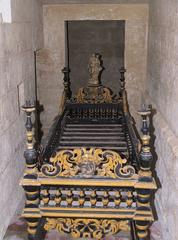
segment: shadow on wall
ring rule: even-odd
[[[40,144],[43,136],[42,125],[40,118],[41,113],[44,111],[44,106],[40,104],[40,102],[38,98],[37,81],[38,80],[37,77],[37,67],[36,63],[37,63],[36,59],[37,55],[36,56],[37,52],[36,50],[34,53],[34,63],[35,67],[34,65],[35,73],[35,87],[36,105],[35,103],[36,107],[35,122],[35,137],[37,144]]]
[[[157,190],[163,187],[162,186],[157,174],[156,169],[156,163],[158,159],[158,156],[156,152],[155,146],[155,142],[156,138],[155,133],[154,135],[155,130],[153,122],[153,119],[154,117],[157,113],[156,109],[152,108],[152,105],[149,105],[150,109],[151,109],[150,122],[150,134],[151,138],[150,141],[151,151],[153,156],[152,169],[153,176],[155,179],[157,186],[158,189],[155,191],[159,191]],[[158,220],[158,217],[155,206],[155,200],[156,199],[152,198],[152,202],[151,202],[153,210],[153,213],[156,220]]]

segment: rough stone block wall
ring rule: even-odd
[[[24,160],[23,155],[25,139],[24,122],[25,119],[23,114],[19,112],[19,104],[21,104],[27,99],[35,99],[35,81],[34,58],[34,51],[42,46],[43,42],[42,25],[42,3],[38,0],[11,0],[12,14],[12,22],[8,23],[0,22],[0,239],[2,239],[10,220],[23,196],[22,188],[19,185],[19,180],[24,168]]]
[[[155,136],[155,150],[157,155],[156,170],[160,183],[160,188],[156,194],[156,207],[159,221],[161,226],[162,238],[164,240],[178,239],[178,203],[177,199],[178,191],[178,131],[177,123],[178,115],[178,81],[177,77],[178,73],[178,30],[177,26],[178,18],[178,6],[177,1],[171,0],[170,1],[164,0],[152,0],[150,3],[150,16],[148,50],[148,76],[146,86],[149,101],[154,103],[154,107],[157,112],[153,119],[153,123],[155,130],[154,134]]]
[[[101,0],[42,0],[43,2],[43,4],[77,4],[75,3],[80,4],[78,3],[87,4],[101,4]],[[102,4],[106,3],[107,4],[136,4],[141,3],[139,4],[149,3],[150,0],[102,0]]]
[[[64,67],[65,61],[65,47],[64,20],[125,20],[125,67],[127,68],[127,72],[126,76],[127,82],[126,86],[129,94],[128,94],[130,101],[130,109],[136,119],[136,111],[141,104],[142,94],[145,90],[146,69],[147,63],[147,41],[148,19],[148,11],[149,9],[148,4],[64,4],[58,5],[44,5],[43,9],[44,23],[44,49],[38,52],[37,60],[38,76],[38,90],[40,103],[44,106],[44,111],[41,115],[41,119],[43,126],[43,130],[45,135],[54,118],[58,114],[59,108],[59,104],[63,89],[63,76],[60,70]]]

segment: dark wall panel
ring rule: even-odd
[[[125,32],[125,21],[68,21],[68,30],[69,62],[69,66],[71,70],[70,79],[71,77],[71,87],[73,92],[76,93],[77,89],[82,86],[86,85],[88,81],[89,75],[87,68],[89,58],[92,53],[101,53],[102,57],[104,69],[101,79],[103,84],[110,87],[115,92],[119,91],[119,77],[120,79],[119,71],[120,67],[124,65],[124,54]]]

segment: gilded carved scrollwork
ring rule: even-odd
[[[46,229],[45,230],[49,231],[53,229],[55,229],[61,233],[69,233],[71,234],[73,238],[91,238],[100,239],[104,236],[107,235],[111,235],[115,234],[120,231],[128,231],[130,230],[129,221],[125,220],[126,221],[119,221],[111,219],[87,219],[79,218],[81,219],[63,218],[47,218],[47,221],[44,227]]]
[[[92,148],[88,149],[84,148],[78,148],[80,149],[68,150],[62,150],[56,153],[56,155],[50,159],[50,164],[44,164],[41,169],[41,172],[46,176],[53,177],[51,176],[70,177],[74,177],[76,176],[86,178],[94,177],[107,178],[134,178],[135,174],[135,170],[133,166],[127,165],[127,159],[123,158],[116,152],[109,150],[105,150]]]
[[[113,97],[111,91],[107,88],[102,86],[98,86],[96,87],[92,87],[80,88],[78,91],[76,98],[76,102],[79,103],[91,103],[95,104],[100,103],[110,103],[114,102]]]

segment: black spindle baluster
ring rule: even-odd
[[[149,117],[151,113],[151,109],[144,106],[144,109],[138,112],[141,115],[142,119],[142,126],[141,130],[143,134],[141,138],[142,142],[142,145],[140,155],[140,169],[138,173],[139,175],[139,182],[143,183],[148,182],[152,182],[151,164],[153,159],[152,154],[150,148],[150,138],[149,127],[147,122],[147,118]],[[151,194],[151,190],[149,189],[138,189],[137,192],[137,209],[148,209],[150,208]],[[147,221],[136,221],[136,225],[137,235],[139,239],[147,239],[148,235],[149,222]]]
[[[71,98],[72,92],[71,94],[70,84],[70,80],[69,76],[70,70],[68,67],[64,67],[62,70],[62,72],[64,75],[63,81],[64,87],[65,96],[66,100],[69,100]]]
[[[26,180],[37,179],[38,175],[37,162],[37,152],[35,148],[34,147],[34,139],[33,126],[31,118],[32,113],[35,112],[35,104],[30,102],[31,101],[26,101],[26,105],[22,106],[22,110],[26,113],[27,118],[25,126],[26,128],[27,143],[26,144],[27,148],[24,153],[24,156],[26,160],[26,167],[24,175],[24,179]],[[25,191],[26,197],[25,208],[35,209],[38,208],[40,200],[39,201],[39,197],[40,191],[39,186],[34,183],[34,185],[33,186],[23,185],[23,187]],[[37,229],[39,219],[37,218],[25,217],[27,221],[28,229],[27,229],[29,237],[29,239],[34,239]]]
[[[121,67],[120,70],[120,83],[121,91],[122,93],[125,89],[125,75],[126,69],[123,67]]]

